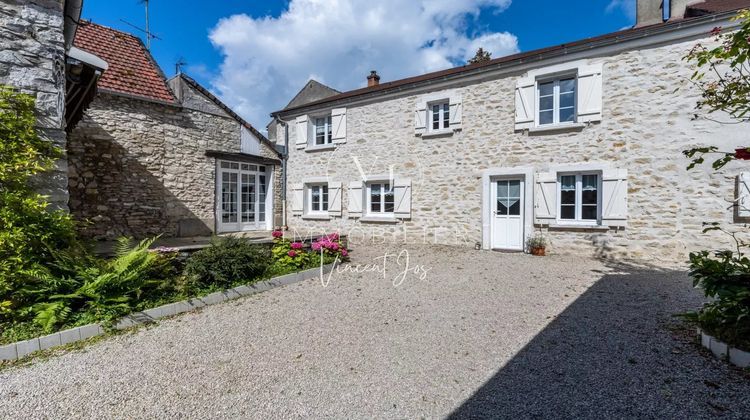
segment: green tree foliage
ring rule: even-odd
[[[479,63],[486,62],[491,60],[491,54],[489,51],[485,51],[481,46],[476,52],[474,57],[469,60],[468,59],[468,64],[474,64]]]
[[[722,34],[722,28],[716,28],[712,31],[720,45],[711,49],[701,44],[697,44],[684,59],[696,66],[696,70],[690,78],[701,91],[702,97],[697,104],[697,108],[712,113],[723,112],[732,119],[725,123],[738,124],[747,124],[750,120],[750,11],[744,9],[734,19],[741,22],[738,30]],[[721,151],[715,146],[693,148],[682,152],[692,160],[688,170],[705,162],[705,155],[718,155],[711,165],[715,170],[720,169],[735,158],[735,151]]]
[[[8,313],[14,306],[12,292],[19,287],[31,276],[44,271],[44,264],[50,261],[51,255],[49,250],[66,246],[75,239],[73,222],[65,212],[50,210],[45,197],[37,193],[30,184],[31,178],[54,167],[55,160],[61,156],[61,151],[49,141],[41,137],[35,128],[36,122],[34,98],[30,95],[19,93],[11,88],[0,86],[0,315]]]

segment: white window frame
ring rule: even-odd
[[[601,225],[602,215],[602,171],[578,171],[576,172],[557,172],[557,223],[560,225],[576,225],[597,226]],[[596,219],[582,219],[582,177],[585,175],[593,175],[597,176],[597,215]],[[576,176],[575,187],[575,219],[562,219],[562,185],[561,178],[564,176]]]
[[[309,183],[305,185],[305,214],[314,215],[328,215],[330,203],[330,191],[327,183]],[[320,189],[320,201],[318,210],[313,209],[313,189]],[[325,188],[325,202],[323,199],[323,188]],[[322,208],[325,203],[325,209]]]
[[[536,105],[535,110],[535,127],[548,127],[574,125],[578,123],[578,91],[579,87],[577,73],[561,73],[563,74],[549,75],[536,79],[535,90]],[[572,121],[560,122],[560,81],[574,79],[574,84],[573,99],[574,97],[573,114],[574,117]],[[554,83],[553,92],[553,122],[542,124],[540,116],[542,111],[540,105],[541,101],[540,88],[541,84],[551,83],[550,82]]]
[[[450,123],[450,101],[449,97],[444,99],[430,102],[427,105],[427,113],[426,120],[428,132],[445,132],[451,130]],[[435,105],[439,107],[437,111],[439,117],[438,122],[439,128],[433,128],[433,119],[435,114],[434,109]]]
[[[365,188],[365,192],[366,198],[365,202],[366,206],[365,211],[366,215],[382,217],[395,217],[395,193],[393,180],[384,180],[380,181],[371,181],[366,183]],[[381,185],[380,202],[380,211],[372,211],[372,185]],[[383,187],[387,185],[389,186],[393,197],[394,197],[393,210],[389,212],[385,211],[385,190]]]
[[[313,122],[312,126],[313,130],[311,144],[312,147],[323,147],[328,146],[333,144],[332,119],[332,114],[328,114],[324,115],[312,116]],[[319,120],[323,120],[323,143],[318,143],[318,126]]]

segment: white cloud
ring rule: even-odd
[[[213,87],[228,104],[260,129],[268,122],[268,114],[283,107],[311,77],[341,91],[364,86],[370,70],[378,70],[383,82],[450,67],[471,58],[478,47],[482,47],[498,57],[519,51],[517,37],[507,32],[494,33],[482,32],[467,36],[468,28],[481,11],[500,12],[510,6],[511,0],[291,0],[287,9],[278,17],[253,18],[244,14],[230,16],[219,21],[210,34],[210,40],[225,55],[218,76],[212,80]]]
[[[610,0],[610,2],[606,8],[606,13],[611,13],[615,11],[619,11],[633,21],[635,21],[636,15],[636,0]]]

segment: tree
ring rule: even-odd
[[[720,26],[711,31],[720,45],[711,49],[699,43],[683,58],[696,65],[697,69],[690,78],[702,93],[702,98],[697,104],[697,108],[711,113],[722,112],[729,116],[732,121],[722,121],[728,124],[747,124],[750,120],[750,10],[743,10],[733,19],[742,22],[738,31],[723,34]],[[711,165],[716,170],[721,168],[731,161],[737,159],[750,160],[750,147],[740,148],[735,151],[720,151],[714,145],[686,150],[682,153],[692,160],[688,170],[704,162],[704,156],[710,154],[719,156]]]
[[[491,60],[491,54],[489,51],[485,51],[481,46],[476,52],[474,57],[472,59],[468,60],[468,64],[474,64],[479,63],[486,62]]]
[[[73,223],[68,214],[62,211],[50,211],[45,197],[36,192],[29,182],[32,177],[54,167],[55,160],[61,156],[61,150],[39,135],[36,129],[35,102],[32,96],[20,93],[9,87],[0,86],[0,314],[9,310],[12,292],[22,285],[25,279],[43,270],[43,265],[50,260],[50,248],[64,247],[75,240]]]

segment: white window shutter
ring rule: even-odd
[[[363,183],[360,181],[353,181],[355,182],[350,182],[348,190],[348,211],[349,217],[362,217],[363,208],[362,204],[363,198]]]
[[[411,219],[411,197],[412,195],[411,180],[407,178],[396,178],[394,181],[394,214],[396,218],[405,219]]]
[[[750,172],[743,172],[738,175],[737,190],[737,216],[743,218],[750,217]]]
[[[580,67],[578,73],[577,100],[577,122],[587,122],[602,121],[602,64]]]
[[[334,216],[341,216],[342,211],[341,198],[342,191],[341,190],[342,185],[341,182],[328,182],[328,195],[329,199],[328,210],[329,215]]]
[[[347,127],[346,108],[338,108],[332,110],[332,139],[333,143],[345,143],[347,134]]]
[[[623,227],[627,226],[627,197],[628,191],[627,174],[627,170],[623,169],[611,169],[603,171],[602,182],[602,224],[606,226],[619,227]]]
[[[296,136],[296,149],[303,149],[307,146],[308,142],[309,128],[309,120],[307,115],[302,115],[304,116],[297,117],[295,126]]]
[[[536,177],[535,192],[534,196],[535,200],[535,217],[534,224],[548,225],[555,222],[557,218],[557,175],[553,172],[548,173],[538,173]]]
[[[415,111],[415,135],[420,136],[426,131],[427,105],[425,101],[421,101],[416,104]]]
[[[461,128],[462,118],[462,99],[461,95],[452,95],[449,100],[449,104],[450,124],[450,128],[456,130]]]
[[[520,130],[533,128],[535,120],[536,98],[535,88],[537,83],[534,78],[521,78],[517,83],[515,94],[515,130]]]
[[[293,185],[292,192],[292,215],[302,215],[304,208],[304,184],[298,183]]]

